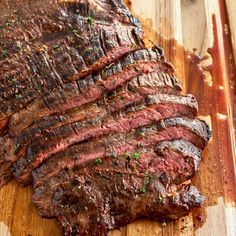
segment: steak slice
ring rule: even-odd
[[[185,126],[189,128],[192,132],[196,133],[200,138],[194,140],[194,145],[198,147],[203,150],[204,148],[207,144],[211,136],[211,132],[208,125],[207,124],[204,120],[196,119],[191,119],[187,117],[177,117],[175,118],[171,118],[164,120],[160,121],[158,124],[158,128],[161,129],[165,129],[168,127],[177,126],[177,127],[181,126]],[[182,137],[186,138],[186,134]]]
[[[11,118],[9,126],[9,131],[12,136],[19,134],[22,130],[38,120],[43,116],[52,114],[53,113],[66,110],[71,108],[76,107],[95,101],[103,96],[104,92],[112,91],[118,87],[121,86],[129,81],[133,78],[144,73],[154,72],[163,73],[163,76],[168,77],[170,84],[171,80],[176,81],[176,80],[173,74],[173,67],[169,63],[165,62],[163,58],[158,49],[152,48],[154,49],[145,49],[131,52],[120,60],[106,68],[103,71],[80,80],[76,83],[71,83],[65,84],[58,88],[54,89],[30,104],[25,108],[14,114]]]
[[[195,99],[192,95],[181,96],[161,94],[149,95],[146,100],[147,106],[143,106],[143,110],[139,110],[136,106],[136,111],[118,114],[117,117],[110,117],[102,121],[98,120],[95,120],[96,125],[85,122],[77,122],[64,126],[62,126],[42,137],[40,137],[27,147],[26,155],[16,161],[13,165],[13,173],[16,178],[23,183],[28,183],[30,180],[30,170],[37,167],[40,163],[48,158],[52,154],[63,150],[72,144],[81,142],[89,139],[106,135],[113,133],[125,133],[142,126],[152,124],[153,122],[168,118],[182,116],[187,116],[191,118],[195,117],[197,112],[197,103]]]
[[[61,85],[69,79],[79,79],[103,68],[107,65],[115,61],[128,52],[144,46],[141,39],[141,31],[137,22],[130,14],[124,4],[120,3],[118,5],[112,1],[107,0],[102,7],[98,2],[93,1],[62,3],[51,3],[47,1],[38,0],[33,2],[26,2],[13,5],[6,3],[9,1],[4,1],[7,6],[4,10],[7,14],[3,14],[0,18],[2,22],[1,33],[3,40],[1,44],[1,51],[3,52],[0,57],[3,74],[0,74],[1,88],[3,94],[0,101],[1,102],[0,119],[10,115],[53,88]],[[99,8],[93,9],[89,8],[98,4]]]
[[[208,128],[205,122],[181,117],[182,118],[171,118],[164,120],[150,126],[141,128],[126,134],[115,134],[93,140],[87,143],[84,143],[71,146],[64,151],[58,153],[53,155],[40,166],[33,171],[33,179],[34,187],[39,186],[42,182],[47,181],[50,177],[55,175],[60,171],[64,169],[70,169],[77,165],[83,166],[92,161],[98,158],[102,159],[108,156],[115,157],[118,155],[126,154],[128,152],[133,152],[138,151],[143,147],[150,147],[164,140],[175,140],[183,138],[203,150],[206,144],[206,139],[208,139]],[[178,122],[173,122],[176,119]],[[168,124],[165,127],[164,124]]]
[[[171,152],[165,151],[163,156],[159,157],[145,150],[143,155],[139,159],[125,156],[121,156],[116,158],[107,158],[100,162],[94,162],[85,168],[81,169],[74,168],[66,171],[62,171],[55,177],[51,178],[42,185],[35,189],[33,200],[42,216],[64,218],[66,219],[64,227],[67,236],[73,227],[74,235],[101,235],[114,228],[121,227],[138,219],[143,218],[156,219],[154,220],[174,219],[178,218],[186,214],[195,207],[202,203],[203,198],[198,191],[194,188],[187,186],[181,188],[172,185],[168,188],[162,183],[164,174],[172,172],[177,179],[181,174],[185,175],[185,169],[182,162],[180,165],[181,159],[189,167],[193,154],[187,158],[188,150],[185,154],[177,155],[184,152],[178,147],[175,157]],[[151,168],[146,164],[145,159],[149,160]],[[180,166],[182,171],[173,171],[179,168],[175,166]],[[184,145],[184,141],[178,141]],[[181,193],[185,196],[181,198]],[[199,158],[198,153],[196,157]]]

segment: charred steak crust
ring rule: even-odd
[[[0,53],[0,148],[0,187],[14,177],[22,185],[33,184],[34,193],[33,200],[41,216],[57,218],[64,230],[64,235],[73,236],[77,235],[104,236],[110,231],[142,218],[157,220],[174,220],[185,215],[202,204],[204,198],[194,186],[186,184],[198,171],[202,156],[202,151],[209,141],[211,134],[209,127],[205,122],[197,118],[198,104],[193,95],[181,95],[181,84],[174,74],[174,67],[166,61],[163,50],[159,47],[145,48],[142,38],[142,30],[137,19],[132,16],[122,0],[90,0],[68,1],[64,0],[48,1],[11,1],[3,0],[0,5],[0,9],[4,14],[0,14]]]

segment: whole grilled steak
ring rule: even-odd
[[[22,185],[33,184],[34,192],[33,200],[42,217],[56,217],[64,229],[64,235],[106,235],[110,230],[124,226],[140,218],[156,220],[173,220],[185,215],[202,204],[204,198],[194,186],[185,184],[198,172],[202,153],[211,135],[208,125],[203,121],[196,118],[198,107],[196,99],[191,95],[181,95],[181,84],[175,76],[173,66],[166,61],[163,50],[159,47],[145,48],[142,39],[142,31],[137,20],[129,12],[122,0],[63,0],[47,1],[5,0],[0,3],[0,11],[4,14],[0,15],[0,48],[1,52],[0,59],[0,187],[14,177]]]

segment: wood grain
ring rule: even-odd
[[[193,182],[203,193],[206,197],[206,202],[204,208],[178,221],[165,224],[147,221],[137,221],[120,230],[116,230],[110,233],[111,236],[191,236],[195,234],[199,236],[236,236],[236,213],[235,206],[236,200],[232,195],[236,197],[235,184],[235,148],[232,101],[234,85],[233,80],[233,71],[228,71],[227,62],[229,50],[223,43],[229,39],[224,37],[224,22],[221,16],[221,3],[225,1],[207,0],[131,0],[129,5],[133,13],[141,20],[145,34],[145,43],[152,45],[149,40],[165,48],[166,56],[176,67],[176,73],[183,83],[184,91],[193,93],[199,101],[201,118],[205,119],[213,129],[213,137],[204,155],[199,174],[194,178]],[[32,192],[31,188],[21,188],[14,181],[0,189],[0,236],[25,236],[58,236],[62,234],[55,220],[43,219],[39,217],[35,208],[31,202]],[[192,73],[196,66],[191,61],[193,54],[189,50],[196,48],[200,56],[207,55],[207,48],[215,48],[211,56],[201,62],[201,66],[206,67],[211,63],[213,58],[215,62],[215,68],[226,68],[221,70],[204,73],[204,77],[201,76],[201,71],[196,70],[197,75]],[[234,0],[226,0],[231,32],[230,36],[233,43],[234,56],[236,51],[236,26],[234,15],[236,5]],[[216,39],[220,39],[220,46],[217,51]]]
[[[225,3],[226,1],[227,10],[228,14],[229,24],[225,26],[227,28],[225,29],[226,31],[228,26],[230,28],[230,32],[232,43],[234,58],[235,62],[236,60],[236,19],[235,15],[236,9],[236,1],[234,0],[226,0]]]

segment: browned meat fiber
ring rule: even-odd
[[[196,99],[191,94],[181,95],[181,82],[175,77],[174,68],[166,59],[163,50],[157,46],[146,48],[142,39],[142,30],[137,19],[132,16],[122,0],[83,0],[73,1],[59,0],[51,1],[3,0],[0,4],[0,92],[0,187],[14,177],[22,186],[32,184],[34,190],[33,201],[42,217],[57,218],[66,236],[106,236],[110,230],[122,227],[136,220],[144,218],[157,221],[174,220],[186,215],[204,202],[204,198],[195,186],[185,183],[197,174],[202,157],[202,150],[206,147],[211,135],[208,125],[203,121],[197,118],[198,106]]]

